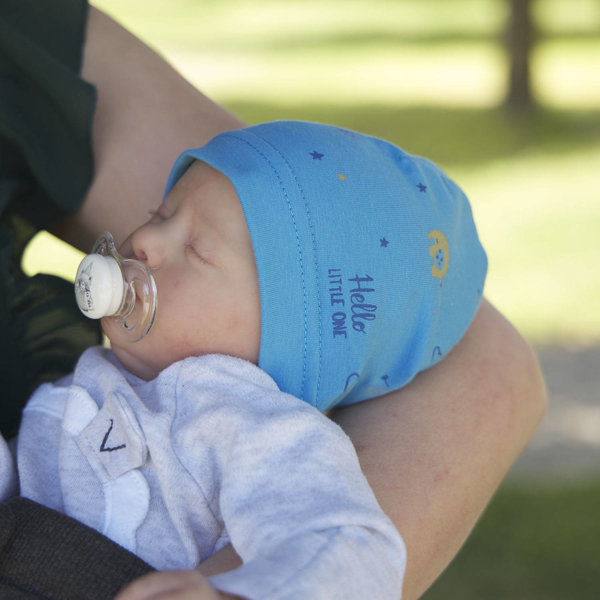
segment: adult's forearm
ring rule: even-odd
[[[355,443],[363,469],[382,507],[397,526],[407,545],[408,559],[403,598],[409,600],[419,598],[457,553],[510,467],[532,436],[546,406],[546,391],[536,357],[530,347],[509,323],[488,303],[484,302],[474,322],[464,338],[446,359],[430,370],[421,374],[407,387],[385,397],[338,411],[335,417]]]

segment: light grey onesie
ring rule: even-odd
[[[379,506],[360,469],[353,446],[341,429],[310,405],[280,391],[270,377],[256,366],[238,359],[217,355],[186,359],[167,368],[154,381],[146,382],[125,371],[109,350],[94,347],[83,354],[73,374],[56,383],[40,386],[26,407],[16,450],[20,494],[71,516],[105,534],[158,569],[192,568],[230,542],[245,563],[234,571],[210,579],[217,590],[251,599],[370,600],[400,598],[406,556],[403,540]]]

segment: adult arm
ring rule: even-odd
[[[149,219],[149,211],[156,209],[161,201],[170,170],[177,156],[186,149],[203,145],[220,132],[241,127],[243,123],[204,95],[184,79],[159,55],[105,14],[90,6],[81,72],[82,78],[96,86],[98,96],[92,131],[95,174],[85,201],[75,216],[56,227],[53,233],[85,252],[89,251],[97,235],[106,230],[111,231],[118,245],[136,228]]]
[[[507,472],[532,436],[546,406],[546,391],[537,360],[530,347],[509,323],[489,303],[484,302],[466,336],[446,358],[432,369],[421,374],[407,387],[383,398],[340,410],[335,417],[354,442],[364,471],[382,507],[401,532],[407,546],[408,559],[403,598],[409,600],[419,598],[455,556]]]

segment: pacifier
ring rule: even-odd
[[[141,340],[148,332],[153,324],[157,307],[157,292],[155,282],[150,269],[140,261],[122,257],[116,249],[112,235],[105,231],[95,242],[91,253],[82,260],[78,268],[75,280],[75,296],[78,305],[83,314],[92,319],[104,319],[103,327],[109,335],[117,335],[125,341],[134,342]]]

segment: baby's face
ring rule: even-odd
[[[260,343],[260,300],[258,280],[251,241],[242,209],[234,188],[228,178],[203,162],[195,161],[180,179],[148,222],[133,232],[120,248],[122,256],[136,258],[152,269],[158,292],[158,308],[154,323],[146,337],[136,343],[120,342],[118,333],[105,321],[103,325],[117,358],[132,372],[145,379],[151,379],[170,364],[188,356],[216,353],[228,354],[257,363]]]

